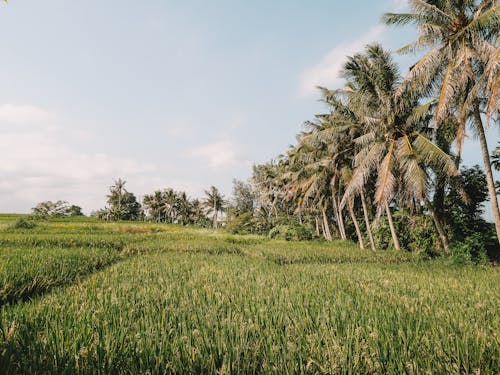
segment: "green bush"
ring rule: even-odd
[[[481,234],[477,233],[467,237],[461,242],[457,242],[452,248],[451,254],[453,262],[456,264],[467,264],[471,263],[480,264],[484,264],[488,263],[488,258],[487,253],[486,244]]]
[[[429,216],[425,216],[421,215],[414,218],[409,228],[408,228],[410,240],[409,249],[414,252],[419,252],[429,256],[434,257],[438,255],[437,246],[439,239],[432,220]]]
[[[252,226],[253,212],[245,212],[238,215],[233,215],[229,217],[226,221],[226,228],[230,233],[239,234],[247,234],[252,232]]]
[[[289,241],[297,241],[310,240],[313,238],[313,234],[312,230],[308,227],[304,225],[278,225],[269,231],[268,237],[272,239],[279,239]]]
[[[385,215],[379,219],[378,225],[373,228],[373,233],[375,244],[377,249],[389,249],[393,248],[392,239],[391,235],[390,228],[387,221]]]
[[[32,229],[36,227],[37,225],[34,221],[23,219],[25,218],[19,218],[13,225],[12,227],[16,229]]]
[[[438,237],[431,217],[427,215],[410,216],[407,212],[400,211],[395,213],[393,219],[401,248],[409,251],[422,253],[432,257],[437,255],[437,251]],[[377,227],[373,231],[376,247],[380,249],[389,249],[393,248],[391,232],[386,217],[382,216]]]

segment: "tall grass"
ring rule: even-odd
[[[496,309],[500,303],[497,286],[500,279],[497,269],[483,270],[480,275],[473,268],[448,270],[439,264],[428,269],[375,264],[297,265],[282,267],[259,258],[223,255],[165,253],[132,258],[65,290],[61,290],[33,304],[16,306],[2,310],[0,320],[0,372],[50,372],[86,373],[103,372],[247,373],[498,373],[500,354],[498,338],[500,319]]]
[[[469,373],[494,374],[500,372],[500,290],[500,269],[493,267],[451,266],[443,261],[425,261],[405,252],[362,251],[348,242],[280,242],[254,236],[234,236],[220,231],[188,229],[170,225],[96,222],[79,220],[45,222],[34,230],[17,231],[6,227],[0,231],[0,373],[380,373]],[[44,293],[39,299],[26,300]]]
[[[28,248],[2,247],[0,251],[0,305],[26,299],[43,293],[57,286],[69,284],[75,281],[77,277],[91,273],[115,262],[120,258],[119,252],[112,249],[86,248]]]

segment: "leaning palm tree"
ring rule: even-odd
[[[333,212],[339,235],[343,239],[347,238],[344,222],[343,211],[340,203],[346,184],[346,166],[353,150],[349,146],[346,134],[337,128],[330,114],[316,116],[316,122],[306,122],[305,126],[308,131],[301,134],[299,139],[300,149],[307,151],[306,156],[307,162],[297,174],[304,174],[304,180],[300,186],[307,196],[315,196],[315,201],[323,203],[318,206],[325,227],[328,222],[326,211],[328,207],[325,203],[331,202],[331,208]],[[356,234],[361,248],[364,249],[364,241],[360,231],[358,222],[354,212],[354,200],[349,199],[348,211],[356,230]]]
[[[223,212],[225,207],[225,203],[223,195],[219,191],[215,186],[211,186],[209,190],[205,190],[206,197],[204,201],[205,208],[206,206],[207,213],[212,214],[212,223],[214,228],[217,228],[217,221],[219,212]]]
[[[399,52],[410,52],[418,50],[427,50],[425,54],[410,70],[400,88],[400,92],[412,91],[415,96],[423,95],[436,97],[437,106],[435,116],[438,126],[449,117],[457,118],[459,124],[456,135],[458,157],[465,136],[466,124],[469,123],[479,138],[497,235],[500,243],[500,215],[486,139],[484,118],[482,112],[486,113],[486,121],[491,122],[492,116],[498,115],[500,92],[500,58],[499,41],[500,5],[498,0],[463,0],[459,1],[445,0],[409,0],[411,12],[403,14],[386,13],[382,20],[389,25],[400,25],[413,24],[418,26],[418,35],[416,41],[401,48]]]
[[[355,108],[350,107],[351,104],[342,90],[330,90],[320,87],[323,95],[323,100],[331,109],[331,113],[329,117],[330,128],[325,132],[326,138],[331,140],[336,146],[338,153],[342,157],[341,176],[344,184],[348,185],[352,177],[352,172],[354,168],[354,155],[359,151],[359,147],[354,140],[358,137],[363,134],[363,120],[357,117]],[[375,244],[371,228],[370,217],[365,195],[365,189],[362,189],[359,193],[364,220],[371,248],[375,251]],[[347,199],[348,205],[348,209],[359,238],[360,238],[359,225],[353,211],[353,205],[356,197],[352,196]],[[322,138],[322,131],[313,134]],[[360,247],[364,247],[363,246],[360,239]]]
[[[359,150],[355,156],[355,168],[343,199],[344,205],[352,194],[361,192],[370,176],[376,175],[376,187],[374,199],[380,211],[385,211],[391,232],[394,248],[401,249],[393,221],[390,206],[393,200],[398,197],[400,203],[411,207],[417,202],[428,202],[427,185],[429,178],[426,168],[431,165],[450,175],[457,173],[453,160],[426,137],[422,123],[417,100],[408,92],[397,93],[400,82],[399,71],[390,54],[377,44],[366,46],[366,52],[348,58],[343,70],[343,75],[347,82],[344,92],[350,103],[352,110],[357,111],[357,118],[362,120],[363,132],[354,140],[359,146]],[[436,221],[437,217],[432,215],[444,246],[447,247],[447,241],[440,222]]]

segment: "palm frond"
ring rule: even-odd
[[[426,137],[418,132],[414,132],[415,139],[412,144],[419,161],[427,165],[431,165],[445,174],[449,176],[457,175],[458,171],[457,168],[452,158],[434,143]]]

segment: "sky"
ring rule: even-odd
[[[0,165],[0,212],[28,213],[40,200],[64,200],[82,207],[86,213],[104,207],[109,186],[118,178],[127,180],[126,188],[138,196],[169,187],[186,191],[193,197],[203,197],[203,191],[214,185],[229,197],[233,178],[244,180],[251,176],[252,164],[265,162],[283,152],[292,144],[303,123],[327,109],[319,101],[318,85],[333,88],[342,86],[338,73],[346,56],[361,51],[366,44],[378,41],[391,51],[413,40],[416,32],[411,28],[388,28],[379,23],[383,12],[404,10],[404,0],[313,0],[251,0],[149,0],[145,1],[117,0],[12,0],[0,6]],[[464,152],[465,165],[482,164],[478,142],[468,138]],[[396,56],[404,72],[416,56]],[[490,129],[488,138],[492,149],[499,138],[498,130]]]

